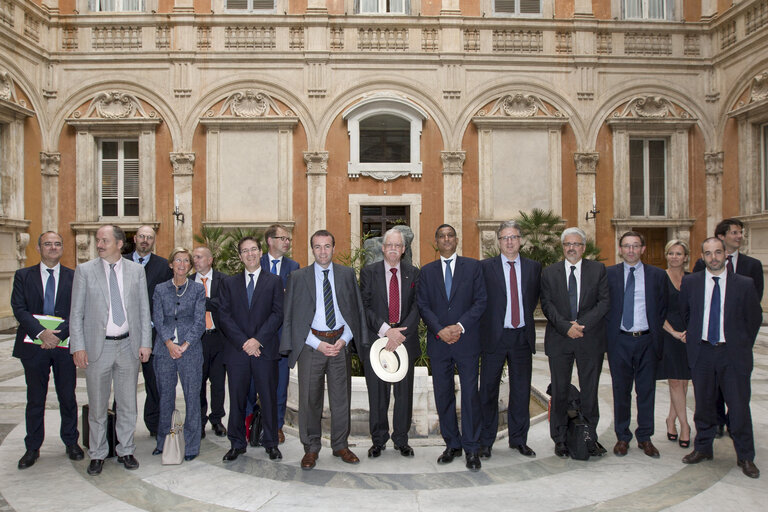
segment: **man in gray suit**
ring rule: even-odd
[[[284,321],[280,348],[282,353],[289,353],[289,366],[293,367],[298,362],[299,398],[299,431],[305,454],[301,462],[302,469],[308,470],[314,468],[321,445],[321,422],[326,375],[331,415],[331,445],[333,454],[347,463],[358,463],[360,459],[349,449],[351,380],[350,355],[352,338],[358,344],[362,338],[365,323],[360,293],[354,271],[350,268],[332,263],[335,241],[331,232],[320,230],[313,234],[310,240],[315,263],[295,271],[288,276],[284,307]]]
[[[101,473],[104,460],[108,453],[106,434],[107,410],[113,381],[116,404],[116,432],[119,443],[116,447],[119,462],[129,469],[136,469],[140,465],[133,454],[135,450],[134,434],[137,418],[137,405],[136,398],[139,363],[148,361],[151,351],[151,320],[145,273],[141,265],[121,257],[121,250],[126,240],[124,232],[118,226],[104,225],[97,231],[96,241],[99,257],[76,267],[74,278],[70,319],[70,349],[76,367],[85,369],[89,408],[90,441],[88,474],[96,475]]]

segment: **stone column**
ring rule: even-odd
[[[174,247],[185,247],[191,250],[193,242],[192,199],[192,184],[194,173],[195,153],[191,152],[170,152],[170,158],[173,168],[172,174],[173,178],[174,204],[177,199],[179,211],[184,214],[184,220],[172,218],[174,227]],[[168,215],[163,211],[163,216]]]
[[[596,219],[586,220],[586,213],[592,210],[595,203],[596,191],[596,167],[599,160],[599,153],[595,152],[584,152],[582,153],[574,153],[574,162],[576,166],[577,184],[577,215],[578,227],[584,230],[588,237],[594,239],[596,232]]]
[[[319,151],[315,152],[303,152],[304,159],[307,169],[306,175],[308,192],[307,197],[307,237],[309,238],[315,231],[326,228],[326,186],[327,168],[329,153],[326,151]],[[308,261],[312,261],[311,249],[308,242]]]
[[[707,235],[714,233],[714,229],[722,217],[722,188],[723,158],[724,152],[704,152],[706,184],[707,210]]]
[[[457,251],[461,255],[462,243],[462,200],[463,188],[462,184],[463,170],[463,166],[466,156],[465,151],[441,151],[441,158],[443,165],[443,177],[444,189],[443,193],[444,203],[444,209],[443,222],[452,225],[456,230],[459,241]]]
[[[58,231],[58,179],[59,175],[61,154],[58,152],[40,152],[40,157],[42,181],[42,232],[51,231]]]

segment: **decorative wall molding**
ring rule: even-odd
[[[440,155],[443,165],[443,175],[453,174],[462,175],[463,173],[463,167],[466,157],[466,151],[441,151]]]
[[[482,110],[478,111],[477,116],[485,116],[489,117],[498,116],[503,116],[515,118],[529,118],[545,116],[561,118],[565,115],[556,108],[547,106],[538,95],[519,93],[514,93],[500,97],[489,112]]]
[[[41,174],[44,176],[59,176],[61,153],[57,152],[40,152]]]
[[[704,152],[705,172],[706,175],[722,175],[723,171],[723,166],[724,152],[721,151],[717,152]]]
[[[112,91],[103,91],[95,95],[91,101],[85,113],[82,117],[78,109],[71,116],[76,119],[82,118],[91,118],[95,117],[112,120],[138,118],[157,118],[156,112],[150,110],[149,115],[136,97],[123,91],[114,90]]]
[[[317,151],[315,152],[304,152],[303,156],[307,169],[307,175],[327,175],[327,171],[329,152],[325,151]]]
[[[194,176],[195,152],[170,152],[170,158],[173,168],[173,176]]]
[[[672,119],[691,119],[693,116],[682,107],[663,96],[648,95],[635,97],[628,102],[621,111],[615,111],[612,117],[617,118]]]
[[[749,102],[753,103],[764,100],[768,97],[768,71],[765,71],[754,77],[751,83],[750,94],[750,98]]]
[[[599,152],[583,152],[581,153],[574,153],[574,162],[576,166],[576,174],[596,174],[596,167],[599,160]]]
[[[266,117],[272,115],[280,116],[293,115],[291,111],[282,112],[274,100],[265,92],[253,90],[246,90],[233,93],[224,102],[218,114],[219,117],[227,116],[227,113],[232,116],[242,118],[249,118]]]

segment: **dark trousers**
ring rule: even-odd
[[[576,363],[579,382],[581,411],[589,427],[592,439],[597,440],[596,428],[599,420],[599,411],[597,395],[600,375],[603,362],[603,353],[595,354],[580,350],[577,344],[586,342],[580,340],[576,340],[571,344],[575,347],[569,351],[549,356],[549,363],[551,375],[551,394],[550,433],[554,443],[565,442],[568,420],[567,414],[569,390],[574,361]]]
[[[143,415],[145,424],[148,430],[155,433],[158,431],[159,415],[159,404],[160,400],[154,368],[154,364],[153,360],[155,356],[152,354],[147,362],[141,363],[145,387],[146,396]]]
[[[657,360],[652,337],[648,334],[636,337],[617,333],[609,342],[608,358],[612,381],[614,413],[614,424],[617,440],[629,442],[633,437],[630,430],[632,393],[633,384],[636,392],[637,426],[635,433],[638,442],[649,441],[654,432],[655,378]]]
[[[219,331],[205,333],[202,337],[202,382],[200,393],[201,418],[203,430],[208,421],[213,425],[221,423],[225,413],[224,407],[225,391],[225,367],[223,361],[223,351],[225,339]],[[210,416],[208,414],[207,386],[205,381],[210,381]]]
[[[59,404],[61,419],[60,436],[65,445],[71,445],[77,442],[79,434],[77,428],[77,406],[75,393],[76,381],[76,369],[68,349],[55,348],[48,350],[38,349],[33,357],[21,360],[24,370],[27,389],[26,424],[27,434],[25,438],[25,445],[27,450],[38,450],[44,441],[44,419],[45,405],[48,389],[50,371],[53,367],[54,382]]]
[[[252,381],[260,399],[263,431],[263,445],[267,448],[278,446],[277,431],[277,414],[276,397],[278,361],[259,357],[249,356],[246,361],[230,362],[227,366],[228,386],[230,398],[230,406],[227,435],[233,449],[246,448],[245,416],[247,397]]]
[[[393,432],[391,437],[395,446],[404,446],[408,444],[408,436],[412,421],[413,390],[414,378],[414,358],[409,358],[409,370],[401,381],[393,384],[382,380],[376,375],[370,364],[370,358],[366,358],[364,370],[369,400],[369,427],[373,444],[382,446],[386,444],[390,437],[388,415],[391,394],[394,393],[393,425]]]
[[[441,434],[448,448],[456,449],[462,448],[468,453],[478,453],[480,445],[479,441],[481,421],[480,400],[478,389],[479,359],[479,355],[456,358],[449,356],[441,359],[431,358],[431,363],[435,400],[438,415]],[[455,399],[454,369],[458,370],[461,392],[461,434],[459,430]]]
[[[283,429],[284,421],[287,404],[287,393],[290,375],[290,368],[288,364],[288,357],[282,357],[278,362],[278,375],[277,398],[277,421],[278,429]]]
[[[738,460],[754,460],[755,454],[752,422],[750,408],[751,388],[750,377],[752,372],[741,371],[729,363],[726,351],[727,347],[723,345],[715,347],[708,343],[695,341],[702,344],[696,363],[691,373],[694,388],[695,406],[694,420],[696,427],[696,434],[694,445],[696,451],[711,455],[713,451],[712,446],[718,422],[716,406],[718,386],[722,391],[729,413],[729,427]]]
[[[520,329],[503,329],[498,350],[491,353],[483,352],[481,356],[480,375],[480,389],[479,394],[481,402],[482,422],[480,438],[480,445],[490,447],[494,444],[498,430],[499,401],[500,383],[505,361],[508,365],[509,401],[507,409],[507,419],[509,436],[508,440],[510,447],[527,443],[527,436],[530,425],[529,405],[532,370],[532,353],[525,335],[525,328]]]

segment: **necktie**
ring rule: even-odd
[[[253,294],[254,292],[254,274],[252,273],[247,274],[249,275],[250,279],[247,286],[247,293],[249,309],[251,307]]]
[[[125,317],[123,309],[123,305],[118,284],[116,273],[114,268],[116,264],[109,264],[110,268],[109,282],[110,294],[110,302],[112,310],[112,318],[115,325],[122,326],[125,322]]]
[[[397,275],[397,268],[391,268],[390,271],[392,274],[389,286],[389,323],[393,324],[399,322],[400,312],[400,304],[399,289]]]
[[[277,268],[278,261],[279,260],[275,259],[271,261],[271,273],[275,275],[279,274],[278,273]]]
[[[515,265],[513,261],[508,261],[510,268],[509,274],[510,286],[511,321],[513,327],[517,328],[520,323],[520,307],[518,293],[518,286]]]
[[[144,257],[140,257],[139,260],[139,264],[142,264],[142,266],[145,258]]]
[[[577,283],[575,273],[577,267],[571,264],[571,272],[569,277],[568,286],[568,293],[570,305],[571,313],[571,317],[574,321],[577,319],[578,307]]]
[[[452,273],[450,265],[452,259],[447,260],[443,260],[446,266],[445,275],[445,289],[447,298],[450,299],[450,295],[452,284]]]
[[[334,307],[333,302],[333,294],[328,276],[330,270],[323,270],[323,297],[325,313],[326,322],[328,329],[334,329],[336,324]]]
[[[728,254],[727,259],[727,264],[726,262],[727,271],[732,274],[735,270],[733,266],[733,256]]]
[[[55,284],[54,269],[46,269],[49,274],[49,278],[47,279],[46,286],[44,294],[44,298],[43,313],[46,315],[54,315],[55,311]]]
[[[210,311],[206,311],[205,317],[206,325],[206,330],[209,330],[213,328],[213,324],[212,315]],[[207,277],[201,277],[201,279],[205,289],[206,297],[210,297],[207,283],[208,279]]]
[[[707,340],[713,345],[717,344],[720,340],[720,322],[721,300],[721,293],[719,285],[719,277],[714,277],[713,275],[714,285],[711,298],[708,329]]]
[[[622,324],[626,331],[632,329],[634,322],[634,304],[635,282],[635,267],[629,267],[630,272],[625,285],[624,295],[623,312],[622,318],[623,318]]]

